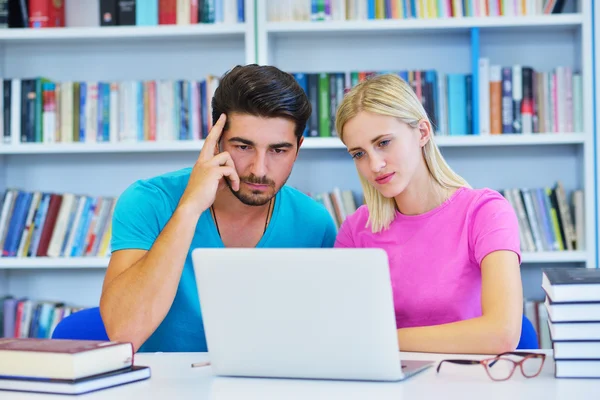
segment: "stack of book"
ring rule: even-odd
[[[81,394],[150,378],[150,367],[134,365],[134,350],[131,343],[102,341],[51,339],[28,339],[0,339],[0,390],[5,390],[62,394]]]
[[[567,268],[543,269],[542,280],[542,287],[546,294],[545,306],[548,314],[548,324],[554,353],[555,369],[555,377],[560,378],[600,378],[600,269]]]

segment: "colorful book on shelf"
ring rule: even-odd
[[[532,2],[521,2],[509,0],[462,1],[402,0],[365,0],[361,1],[345,0],[318,1],[300,0],[289,0],[285,2],[278,0],[267,0],[267,13],[270,21],[320,21],[369,20],[390,20],[449,18],[476,17],[504,17],[542,15],[561,13],[564,9],[565,1],[561,0],[555,0]]]
[[[211,101],[219,82],[219,77],[209,75],[205,79],[195,80],[93,81],[74,82],[70,81],[53,81],[43,78],[28,79],[8,78],[3,81],[3,120],[0,144],[36,143],[105,143],[151,141],[197,140],[205,138],[212,127],[212,116]]]
[[[36,191],[31,192],[9,187],[4,193],[0,210],[0,245],[2,249],[2,257],[104,257],[110,254],[110,239],[112,214],[117,200],[113,197],[78,195],[71,193],[52,193]]]
[[[584,213],[583,190],[573,190],[571,197],[571,204],[570,206],[562,184],[559,180],[554,187],[536,188],[506,188],[499,191],[511,204],[518,218],[520,241],[522,250],[530,252],[548,251],[583,250],[585,241],[583,217]],[[570,217],[572,208],[575,218]]]
[[[78,307],[59,302],[51,301],[35,300],[24,297],[19,298],[9,295],[0,300],[0,309],[2,310],[3,318],[2,324],[4,329],[0,332],[0,336],[6,338],[31,338],[50,339],[58,323],[71,314],[82,309],[82,307]]]
[[[39,0],[10,0],[6,6],[6,21],[0,22],[0,26],[11,28],[29,28],[33,29],[81,27],[178,25],[182,26],[201,23],[213,24],[218,23],[243,23],[245,19],[245,0],[146,0],[142,1],[128,0],[66,0],[61,1]]]

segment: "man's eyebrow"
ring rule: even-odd
[[[275,143],[268,146],[271,148],[292,148],[294,145],[292,143],[288,142],[281,142],[279,143]]]
[[[384,134],[382,135],[380,135],[371,140],[371,143],[375,143],[376,142],[385,136],[387,136]],[[355,147],[350,149],[349,148],[348,152],[352,152],[358,150],[360,150],[360,147]]]
[[[238,137],[233,137],[228,140],[230,142],[239,142],[248,145],[254,145],[254,143],[250,140]]]

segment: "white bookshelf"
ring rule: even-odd
[[[57,80],[196,79],[211,74],[219,75],[236,64],[253,63],[272,64],[291,72],[312,72],[345,70],[434,69],[445,72],[467,72],[471,70],[469,29],[479,27],[481,31],[481,54],[507,66],[518,63],[549,71],[557,65],[567,65],[583,70],[585,115],[584,133],[573,133],[493,136],[435,137],[449,163],[474,186],[496,188],[546,186],[560,179],[568,191],[585,188],[586,221],[595,221],[594,140],[592,111],[591,0],[583,0],[578,14],[509,18],[472,18],[400,21],[288,22],[267,22],[265,1],[246,0],[246,24],[236,25],[145,27],[73,28],[38,31],[10,29],[0,33],[0,72],[5,77],[45,76]],[[118,196],[132,181],[192,165],[204,141],[186,142],[0,145],[0,189],[17,185],[25,189]],[[83,305],[97,305],[107,258],[21,259],[0,258],[0,294],[9,293],[40,299],[56,299]],[[288,184],[306,191],[318,192],[330,191],[334,185],[360,193],[361,187],[353,164],[338,138],[306,138]],[[595,226],[591,222],[586,228],[587,250],[574,252],[528,253],[523,254],[523,276],[528,290],[537,290],[539,267],[547,265],[572,265],[595,267]],[[365,57],[367,51],[375,52],[375,56]]]
[[[257,10],[258,58],[260,64],[272,64],[291,72],[323,72],[417,70],[434,69],[442,73],[466,73],[472,71],[471,58],[472,50],[470,30],[478,27],[480,36],[480,56],[490,58],[490,64],[530,66],[539,71],[549,71],[558,66],[568,66],[583,73],[584,133],[448,137],[439,135],[436,140],[449,164],[475,187],[490,187],[494,189],[551,186],[560,179],[568,193],[580,188],[585,190],[585,221],[594,221],[596,216],[595,202],[593,101],[592,78],[592,2],[588,0],[569,0],[565,8],[570,13],[539,16],[410,20],[306,21],[268,21],[268,3],[259,2]],[[522,271],[526,296],[541,298],[541,268],[545,266],[563,266],[596,267],[595,230],[593,223],[588,223],[585,229],[587,247],[579,252],[524,253]],[[300,176],[318,171],[321,182],[337,181],[338,185],[360,191],[355,169],[342,150],[338,153],[332,150],[305,156],[311,162],[295,167]],[[309,185],[308,179],[301,179],[302,184]]]
[[[125,26],[86,28],[10,29],[0,30],[0,73],[3,78],[45,77],[57,81],[107,81],[169,79],[203,79],[210,74],[219,76],[236,65],[256,62],[254,0],[245,0],[245,24],[208,24],[143,27],[137,26]],[[0,190],[10,187],[63,193],[68,192],[98,196],[118,196],[128,185],[137,180],[191,165],[196,158],[201,143],[100,143],[92,145],[73,143],[66,145],[0,145]],[[38,300],[46,299],[69,302],[74,305],[91,306],[98,304],[107,260],[102,258],[0,258],[0,296],[8,293]]]

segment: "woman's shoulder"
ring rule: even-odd
[[[369,218],[369,212],[368,208],[366,204],[363,204],[358,207],[355,211],[347,216],[346,219],[351,225],[365,225]]]
[[[501,192],[487,187],[481,188],[472,188],[464,187],[458,190],[462,191],[457,198],[462,205],[467,208],[473,210],[483,206],[490,207],[487,205],[502,207],[508,205],[510,205],[508,201]]]

